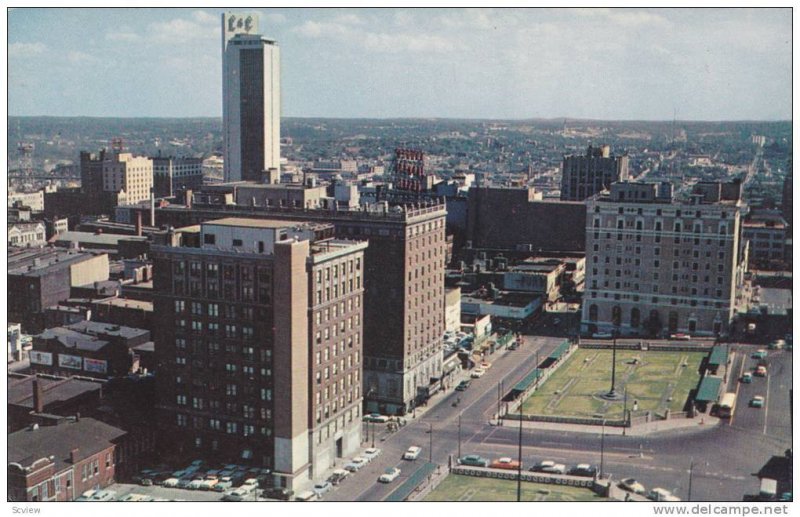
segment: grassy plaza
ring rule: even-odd
[[[603,399],[600,395],[609,391],[611,384],[612,351],[608,349],[577,349],[523,404],[522,413],[535,415],[621,419],[625,408],[623,400],[611,401]],[[708,352],[616,350],[616,391],[621,394],[627,390],[627,406],[629,410],[634,410],[634,401],[639,403],[633,415],[640,415],[647,411],[663,414],[665,410],[682,411],[689,392],[696,387],[700,378],[699,365]]]
[[[513,480],[506,480],[450,474],[441,484],[426,497],[423,501],[446,501],[455,502],[478,501],[516,501],[517,482]],[[600,501],[605,500],[589,489],[569,486],[534,483],[522,481],[521,501]]]

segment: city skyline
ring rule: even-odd
[[[282,113],[288,117],[385,118],[576,118],[630,120],[767,120],[791,118],[791,9],[501,9],[402,9],[260,9],[260,32],[278,41],[282,52]],[[9,113],[13,116],[221,117],[220,9],[15,9],[9,13]],[[83,26],[104,27],[86,37]]]

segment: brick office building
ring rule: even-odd
[[[736,295],[743,282],[747,264],[746,248],[740,240],[740,184],[697,183],[689,199],[682,201],[674,200],[671,185],[621,182],[613,185],[609,191],[599,194],[587,203],[586,250],[586,275],[581,328],[586,333],[617,331],[624,335],[671,333],[679,332],[708,336],[726,332],[736,312]]]
[[[115,477],[117,442],[125,436],[124,431],[90,418],[63,419],[58,425],[48,426],[34,425],[8,435],[8,469],[7,496],[9,501],[73,501],[86,490],[104,488],[115,482]]]
[[[364,367],[364,396],[366,412],[404,414],[426,399],[430,388],[440,381],[442,369],[442,337],[444,330],[444,270],[446,255],[445,221],[447,213],[445,203],[433,200],[420,204],[384,202],[352,210],[303,209],[290,206],[242,206],[213,202],[203,195],[195,195],[192,208],[172,205],[156,209],[157,221],[177,227],[193,225],[224,216],[274,219],[288,221],[318,221],[333,224],[337,238],[368,240],[371,245],[365,250]],[[579,208],[580,222],[585,218],[584,205],[575,203]],[[296,185],[276,184],[274,188],[301,188]],[[579,242],[583,245],[583,229],[581,224]]]
[[[199,238],[184,240],[200,244],[153,247],[159,427],[180,454],[205,454],[273,469],[276,485],[302,489],[341,458],[355,453],[361,442],[363,282],[365,242],[333,239],[333,227],[329,224],[303,223],[258,219],[229,218],[202,223]]]

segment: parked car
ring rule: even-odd
[[[202,490],[212,491],[216,485],[219,481],[216,476],[212,477],[207,476],[207,477],[201,484],[199,488]]]
[[[754,396],[750,401],[749,406],[755,408],[762,408],[764,405],[765,400],[763,396]]]
[[[140,485],[145,486],[153,486],[153,480],[150,478],[143,478],[141,479],[140,480]]]
[[[470,375],[470,377],[474,378],[478,378],[482,377],[485,373],[485,370],[481,368],[477,368],[473,369]]]
[[[170,488],[174,488],[178,486],[179,480],[180,479],[172,477],[167,479],[163,482],[163,487]]]
[[[367,462],[370,462],[381,454],[381,449],[377,448],[367,448],[362,455],[363,458],[367,460]]]
[[[345,465],[344,469],[351,472],[356,472],[362,468],[367,465],[368,461],[362,457],[354,457],[349,463]]]
[[[490,463],[489,467],[494,468],[502,469],[515,470],[522,468],[520,462],[509,457],[502,457],[496,460],[495,460]]]
[[[691,340],[691,335],[683,333],[676,333],[670,335],[670,339],[682,341],[687,341]]]
[[[241,487],[234,490],[227,494],[223,497],[223,501],[232,501],[236,502],[240,501],[253,500],[252,491]]]
[[[621,481],[618,486],[624,490],[634,493],[643,495],[645,494],[645,490],[644,486],[633,478],[626,478]]]
[[[279,487],[274,487],[264,491],[264,496],[267,498],[280,500],[287,501],[291,500],[292,496],[295,495],[293,491],[287,488]]]
[[[458,459],[458,464],[468,466],[485,467],[489,467],[489,460],[478,455],[466,455]]]
[[[401,473],[401,469],[394,467],[388,467],[385,471],[379,478],[379,482],[386,483],[390,483],[396,479]]]
[[[328,481],[316,482],[313,488],[314,492],[316,493],[318,497],[321,497],[332,489],[332,484]]]
[[[769,349],[774,350],[782,349],[786,346],[786,341],[782,339],[778,339],[771,342],[770,343],[768,347]]]
[[[681,499],[675,496],[669,491],[665,489],[661,488],[654,488],[648,493],[647,498],[653,501],[660,502],[677,502]]]
[[[749,372],[747,372],[742,375],[741,380],[742,383],[752,383],[752,374]]]
[[[389,416],[378,414],[380,413],[370,413],[372,414],[364,415],[363,420],[367,422],[381,423],[385,423],[391,420]]]
[[[570,475],[584,477],[594,477],[598,474],[598,468],[589,464],[578,464],[569,470],[568,474]]]
[[[407,449],[403,456],[403,459],[412,461],[417,459],[421,452],[421,448],[417,446],[412,446]]]
[[[331,484],[335,486],[339,484],[343,481],[349,476],[349,472],[343,469],[336,469],[328,479]]]
[[[232,487],[232,480],[228,475],[223,477],[219,478],[218,482],[214,485],[213,490],[217,492],[224,492]]]
[[[463,380],[457,385],[456,390],[457,391],[464,391],[468,389],[472,381],[468,380]]]
[[[190,490],[199,490],[202,486],[205,480],[201,478],[193,478],[189,483],[186,488]]]
[[[295,497],[295,501],[312,501],[317,498],[317,493],[312,490],[307,490],[300,493]]]
[[[548,473],[553,474],[565,474],[566,470],[566,466],[563,464],[559,464],[553,461],[549,460],[545,460],[533,466],[530,470],[536,472]]]

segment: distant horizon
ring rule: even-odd
[[[441,120],[464,121],[496,121],[511,122],[544,121],[606,122],[645,122],[656,123],[660,122],[707,123],[791,123],[793,119],[679,119],[603,119],[572,117],[545,117],[523,118],[488,118],[476,117],[472,118],[432,116],[396,117],[366,117],[300,116],[282,116],[281,119],[312,119],[335,120]],[[168,117],[146,116],[104,116],[82,115],[9,115],[9,119],[18,118],[83,119],[114,120],[128,119],[133,120],[149,119],[162,120],[191,120],[201,119],[222,121],[222,116],[172,116]]]
[[[792,8],[406,8],[261,8],[240,9],[258,16],[257,32],[277,41],[281,54],[281,106],[286,118],[513,120],[559,119],[572,112],[577,120],[661,121],[666,120],[707,121],[792,120]],[[81,116],[103,118],[216,118],[222,114],[221,15],[228,9],[198,8],[18,8],[8,11],[8,113],[17,116]]]

